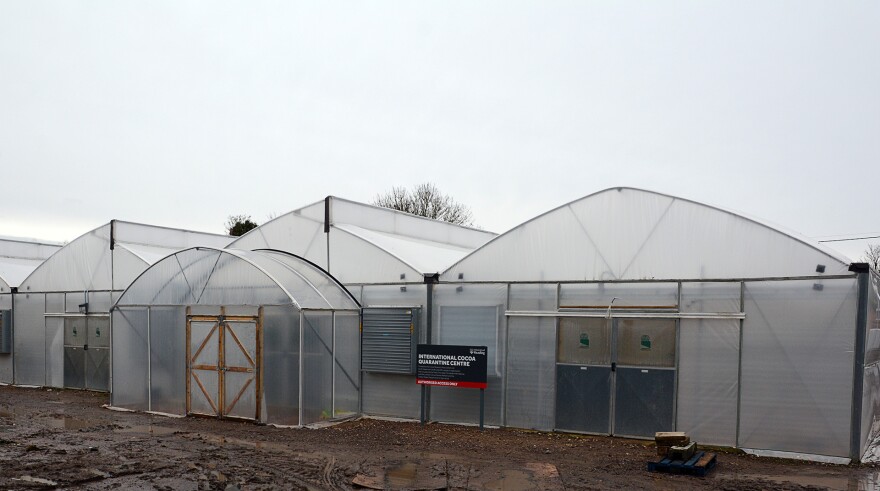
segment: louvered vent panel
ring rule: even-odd
[[[415,373],[415,349],[418,332],[419,309],[413,308],[363,308],[362,313],[361,356],[363,370],[373,372],[411,374]]]

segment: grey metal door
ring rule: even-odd
[[[64,319],[64,387],[69,388],[105,391],[109,390],[109,319],[101,317],[70,317]]]
[[[676,321],[671,319],[631,319],[561,318],[559,322],[557,356],[556,428],[561,430],[642,437],[651,437],[655,432],[673,430],[674,423]]]

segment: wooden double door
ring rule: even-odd
[[[200,316],[192,315],[187,317],[187,414],[253,420],[260,420],[262,385],[261,369],[262,347],[262,328],[259,317],[243,316]]]

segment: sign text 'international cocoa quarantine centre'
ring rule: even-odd
[[[420,344],[417,347],[417,383],[423,385],[486,389],[487,385],[487,347],[483,346],[431,345]]]

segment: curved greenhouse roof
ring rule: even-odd
[[[229,248],[246,249],[266,248],[282,250],[304,257],[326,269],[343,283],[423,282],[423,275],[438,273],[494,237],[493,233],[334,197],[329,196],[326,200],[292,211],[254,229],[230,244]]]
[[[85,234],[66,245],[41,264],[21,283],[20,290],[36,292],[67,291],[123,290],[139,274],[156,261],[175,251],[195,246],[225,247],[233,238],[227,236],[114,220]]]
[[[18,287],[25,278],[44,261],[61,248],[62,244],[15,237],[0,237],[0,293],[9,292],[11,288]]]
[[[121,296],[116,306],[137,306],[160,305],[175,306],[188,305],[235,306],[293,305],[301,309],[330,309],[339,310],[360,308],[346,289],[319,267],[306,260],[281,251],[265,250],[252,251],[196,247],[177,252],[159,261],[141,274]]]
[[[559,207],[522,224],[492,240],[452,266],[440,276],[443,281],[600,281],[659,279],[713,279],[811,276],[821,272],[828,274],[847,274],[848,260],[805,239],[735,213],[692,201],[651,191],[629,188],[611,188],[590,195]]]

